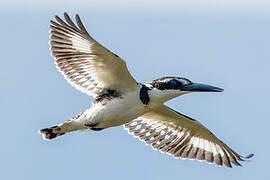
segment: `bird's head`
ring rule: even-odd
[[[164,102],[172,98],[185,94],[193,92],[221,92],[224,90],[223,89],[216,87],[204,84],[199,83],[195,83],[185,78],[181,77],[164,77],[152,81],[146,84],[151,90],[149,92],[150,97],[157,98]]]

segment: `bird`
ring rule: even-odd
[[[50,140],[70,132],[81,130],[99,131],[108,128],[122,125],[131,134],[156,150],[171,155],[176,158],[187,159],[193,159],[231,168],[233,164],[236,166],[241,166],[240,161],[246,161],[254,155],[241,156],[219,139],[209,130],[197,121],[172,109],[164,104],[166,102],[173,98],[194,92],[222,92],[223,89],[210,85],[192,82],[191,80],[181,77],[168,76],[156,79],[147,83],[141,83],[136,81],[129,72],[125,61],[120,57],[103,46],[98,42],[88,33],[81,20],[78,14],[75,15],[76,24],[65,11],[63,19],[56,15],[54,20],[50,20],[50,49],[56,65],[58,69],[69,83],[77,89],[86,94],[94,98],[91,107],[82,112],[63,123],[49,128],[41,129],[39,132],[45,140]]]

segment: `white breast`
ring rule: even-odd
[[[139,98],[139,89],[137,89],[137,90],[123,94],[121,98],[119,97],[114,98],[110,100],[106,100],[102,102],[93,105],[90,109],[87,110],[87,117],[86,121],[90,121],[97,124],[96,128],[105,128],[122,125],[130,121],[147,112],[148,110],[147,106],[143,104]]]

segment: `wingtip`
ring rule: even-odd
[[[252,153],[250,154],[249,154],[246,156],[240,156],[242,157],[238,160],[243,161],[250,161],[250,159],[255,155]]]
[[[60,19],[62,19],[57,15],[55,15],[54,18],[58,21]]]
[[[68,19],[69,21],[70,17],[67,12],[64,12],[64,17],[67,21]]]
[[[254,155],[254,153],[252,153],[244,157],[245,159],[249,159],[253,157]]]
[[[79,15],[77,14],[76,13],[75,17],[77,24],[81,24],[81,20]]]
[[[79,26],[79,24],[83,26],[83,24],[79,15],[80,14],[76,14],[75,17],[77,23]]]

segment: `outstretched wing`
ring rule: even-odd
[[[228,167],[232,167],[231,162],[237,166],[241,166],[238,161],[242,161],[253,156],[253,154],[249,155],[246,157],[241,156],[234,151],[221,141],[218,138],[202,125],[198,122],[171,109],[164,105],[161,106],[138,118],[123,126],[132,134],[147,144],[151,144],[153,148],[162,152],[167,153],[177,158],[198,159],[196,160],[206,161],[210,163],[215,163],[218,165],[224,165]]]
[[[112,89],[124,91],[137,87],[137,84],[129,72],[126,65],[125,61],[105,48],[90,36],[83,25],[78,15],[76,17],[77,27],[70,18],[67,13],[64,13],[65,21],[55,15],[56,22],[51,20],[50,30],[50,42],[52,54],[54,56],[56,65],[61,73],[62,73],[69,83],[70,83],[76,88],[90,95],[96,95],[105,89]]]

